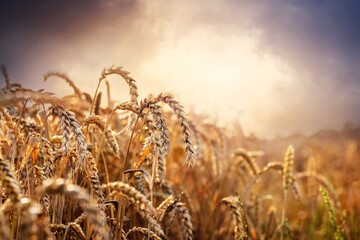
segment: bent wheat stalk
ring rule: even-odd
[[[239,156],[243,158],[247,164],[252,174],[256,176],[257,175],[258,175],[260,171],[258,166],[255,161],[252,157],[248,155],[247,151],[245,149],[239,148],[232,154],[233,156],[237,157]]]
[[[185,149],[187,153],[186,161],[185,162],[188,166],[192,166],[192,168],[195,164],[196,157],[195,156],[195,151],[193,147],[193,143],[191,139],[191,132],[189,124],[184,112],[183,107],[179,102],[175,100],[173,96],[169,94],[161,93],[155,98],[149,100],[148,103],[151,104],[155,104],[158,102],[163,102],[169,105],[171,107],[174,112],[177,118],[179,123],[182,130],[182,134],[186,145]]]
[[[55,76],[60,78],[64,80],[65,80],[65,82],[69,84],[69,85],[74,91],[76,96],[77,96],[81,99],[82,94],[80,90],[70,78],[65,74],[58,72],[50,72],[45,75],[44,76],[44,82],[48,80],[50,77]]]

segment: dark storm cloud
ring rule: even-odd
[[[4,64],[11,70],[17,70],[24,71],[24,67],[31,63],[38,62],[51,64],[62,50],[69,49],[69,46],[79,44],[78,42],[82,40],[83,36],[96,29],[102,28],[121,16],[123,20],[123,24],[126,24],[136,12],[136,3],[132,1],[89,1],[81,0],[75,1],[67,0],[63,1],[49,0],[30,1],[22,0],[17,0],[4,2],[0,10],[0,30],[1,34],[0,47],[0,62]],[[109,36],[104,36],[104,38],[109,38]]]
[[[296,67],[299,77],[303,83],[309,82],[310,88],[298,86],[302,90],[303,102],[309,102],[307,106],[301,103],[295,104],[291,107],[309,108],[308,114],[316,115],[319,111],[323,116],[318,118],[322,122],[319,127],[334,118],[339,118],[360,122],[360,113],[359,109],[360,97],[360,30],[359,26],[360,20],[360,1],[313,1],[309,0],[301,1],[278,1],[265,1],[254,3],[250,17],[251,24],[262,31],[261,36],[260,50],[268,52]],[[332,111],[338,114],[328,114]],[[284,98],[284,102],[290,101]],[[243,3],[244,7],[249,4]]]
[[[0,27],[2,35],[0,48],[1,50],[1,60],[6,63],[12,65],[28,52],[40,47],[40,44],[47,39],[64,39],[71,35],[75,36],[80,33],[73,30],[79,31],[86,28],[86,22],[97,7],[94,3],[90,4],[88,2],[84,5],[85,1],[14,1],[8,1],[2,6],[0,14]],[[74,29],[74,25],[78,25],[78,27]]]
[[[346,81],[359,82],[359,72],[358,67],[360,63],[360,29],[358,25],[360,22],[360,16],[358,12],[360,9],[360,2],[356,1],[315,1],[308,0],[304,1],[264,1],[258,7],[254,15],[254,24],[264,30],[262,39],[266,47],[276,55],[280,55],[283,58],[295,62],[304,71],[317,76],[322,76],[337,79],[341,82]]]
[[[285,1],[281,0],[267,1],[236,1],[206,1],[202,14],[194,19],[194,24],[212,24],[221,29],[225,24],[232,28],[238,26],[242,31],[245,27],[261,30],[261,43],[258,48],[262,51],[268,51],[290,63],[294,63],[306,73],[327,78],[341,78],[341,82],[346,81],[352,81],[358,83],[359,72],[357,68],[360,62],[360,29],[358,25],[360,21],[360,1],[314,1],[310,0],[300,1]],[[128,28],[132,28],[130,20],[136,18],[138,1],[87,1],[83,0],[75,1],[66,0],[62,1],[51,0],[29,1],[24,0],[20,1],[6,1],[0,9],[1,52],[0,61],[12,66],[29,52],[33,53],[37,51],[45,41],[66,42],[70,43],[95,27],[110,26],[114,21],[119,19],[130,24]],[[125,28],[126,24],[110,28],[116,29]],[[217,10],[211,9],[212,4],[221,9]],[[192,4],[179,2],[180,5]],[[164,3],[164,11],[166,11],[166,3]]]

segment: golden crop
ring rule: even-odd
[[[120,67],[107,68],[102,72],[94,95],[83,92],[64,74],[51,72],[43,80],[56,77],[64,79],[74,90],[74,94],[59,98],[48,92],[25,89],[19,84],[11,83],[4,66],[2,70],[6,85],[0,92],[0,181],[2,200],[0,204],[0,239],[240,239],[360,239],[359,203],[360,199],[359,128],[347,127],[342,132],[324,131],[312,136],[295,135],[290,137],[265,140],[244,136],[238,126],[219,127],[211,123],[203,116],[186,113],[180,103],[170,94],[162,93],[139,100],[136,81]],[[128,102],[116,103],[110,98],[110,85],[106,79],[110,75],[119,75],[129,87],[130,98]],[[99,87],[105,81],[107,88],[107,104],[101,103],[104,95],[99,91]]]

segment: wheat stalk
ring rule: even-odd
[[[1,71],[3,75],[5,83],[6,84],[5,89],[9,88],[10,84],[10,79],[8,74],[7,71],[6,67],[3,65],[1,65]]]
[[[40,205],[32,201],[31,199],[27,198],[22,198],[20,202],[20,209],[23,213],[23,216],[20,228],[22,231],[21,238],[32,240],[37,240],[38,238],[39,227],[37,222],[38,222],[39,217],[42,212]]]
[[[7,227],[8,223],[5,221],[5,217],[2,211],[0,211],[0,239],[6,240],[10,240],[10,236],[9,229]]]

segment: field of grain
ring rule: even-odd
[[[360,239],[360,129],[347,124],[342,131],[325,130],[311,136],[297,135],[269,140],[260,139],[255,136],[245,136],[240,126],[219,127],[204,116],[185,111],[180,103],[170,94],[159,92],[145,98],[139,98],[137,89],[141,87],[141,78],[137,82],[121,67],[106,68],[100,75],[98,88],[92,93],[86,93],[63,73],[51,72],[44,76],[45,81],[66,81],[73,90],[67,96],[60,98],[44,90],[25,89],[19,84],[12,81],[3,65],[2,72],[5,84],[0,93],[0,138],[1,142],[0,171],[1,194],[0,211],[0,239],[217,239]],[[112,101],[109,83],[106,78],[110,75],[117,75],[119,83],[129,87],[129,100],[123,103]],[[100,84],[107,87],[107,93],[98,92]]]

